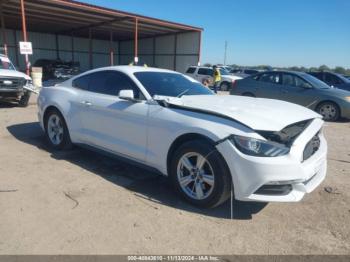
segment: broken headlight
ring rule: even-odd
[[[290,149],[290,148],[282,144],[270,141],[266,141],[258,139],[247,137],[234,135],[230,137],[231,142],[235,145],[238,150],[245,154],[253,156],[262,157],[276,157],[285,155],[289,153]]]

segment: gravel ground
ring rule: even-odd
[[[36,107],[33,103],[27,108],[21,108],[4,105],[0,106],[0,254],[204,254],[350,254],[350,122],[328,123],[324,129],[329,143],[328,170],[327,178],[317,190],[306,196],[300,203],[273,203],[267,204],[234,202],[234,220],[230,219],[230,207],[229,202],[213,210],[203,210],[192,207],[177,197],[163,178],[148,172],[79,148],[66,152],[54,152],[48,148],[36,117]],[[326,192],[325,187],[333,189]]]

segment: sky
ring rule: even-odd
[[[225,40],[228,44],[227,51],[227,64],[235,64],[249,66],[259,65],[284,66],[319,66],[324,64],[330,67],[342,66],[350,69],[350,0],[217,0],[79,0],[88,3],[181,23],[201,27],[205,30],[202,35],[202,63],[224,63]]]

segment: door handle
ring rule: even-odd
[[[91,102],[87,101],[83,101],[80,103],[86,106],[90,106],[93,104]]]

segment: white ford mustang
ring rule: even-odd
[[[38,100],[38,117],[49,142],[55,149],[63,149],[75,144],[97,150],[155,170],[171,179],[177,191],[186,199],[193,204],[204,207],[214,207],[224,202],[230,196],[231,184],[236,199],[246,201],[299,201],[303,196],[316,188],[325,179],[327,146],[322,130],[323,121],[321,116],[310,110],[294,104],[275,100],[235,96],[224,96],[216,95],[196,81],[182,74],[167,70],[134,66],[114,66],[89,71],[55,86],[42,88]]]

